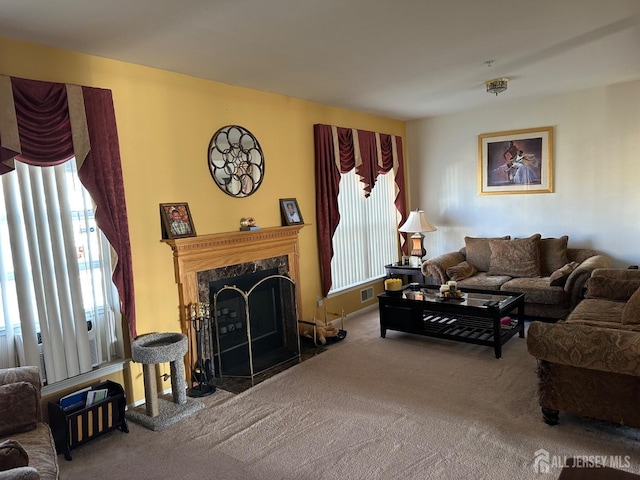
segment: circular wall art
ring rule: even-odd
[[[230,196],[237,197],[245,197],[254,193],[260,186],[264,176],[264,156],[258,141],[253,134],[243,127],[235,125],[229,125],[219,129],[210,140],[208,151],[208,161],[209,169],[213,179],[220,189]]]

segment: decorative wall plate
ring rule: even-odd
[[[210,140],[208,151],[208,163],[210,172],[214,181],[223,192],[234,197],[245,197],[254,193],[259,187],[264,177],[265,166],[263,153],[258,141],[253,134],[243,127],[235,125],[229,125],[219,129]]]

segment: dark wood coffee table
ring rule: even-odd
[[[441,299],[439,293],[439,286],[410,284],[397,293],[383,293],[377,296],[379,303],[381,336],[385,338],[387,330],[391,330],[420,335],[489,346],[493,346],[496,358],[502,358],[502,345],[517,333],[524,339],[524,294],[516,292],[464,289],[462,299]],[[509,315],[513,316],[514,311],[518,312],[509,326],[501,326],[501,318]]]

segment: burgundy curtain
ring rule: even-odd
[[[60,164],[76,155],[79,178],[96,203],[96,222],[114,249],[118,257],[113,274],[113,281],[119,293],[122,313],[127,322],[132,340],[137,337],[131,252],[125,199],[115,115],[111,91],[97,88],[71,86],[63,84],[37,81],[10,77],[12,98],[5,97],[6,91],[0,91],[1,101],[6,104],[13,102],[16,114],[5,108],[0,123],[6,130],[0,131],[1,153],[0,175],[13,170],[12,157],[33,165],[44,166]],[[89,147],[87,152],[76,152],[84,142]],[[16,129],[12,124],[11,117],[15,117]],[[18,139],[10,139],[13,135],[16,131]]]
[[[34,165],[54,165],[62,163],[68,160],[74,155],[70,119],[67,106],[65,85],[11,78],[18,129],[21,145],[21,154],[19,159]],[[5,173],[11,169],[3,165]]]
[[[365,196],[369,196],[379,174],[385,174],[395,169],[395,183],[398,190],[394,203],[400,215],[400,225],[406,220],[406,207],[404,181],[404,170],[401,138],[387,134],[316,124],[314,128],[316,191],[316,208],[318,227],[318,243],[320,255],[321,275],[323,295],[327,296],[332,284],[331,271],[330,267],[333,254],[332,239],[340,220],[337,199],[339,191],[340,174],[348,172],[354,168],[364,184]],[[402,249],[407,249],[403,243]]]

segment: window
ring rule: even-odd
[[[393,171],[379,175],[369,197],[365,197],[361,181],[353,168],[350,172],[341,175],[338,207],[340,214],[340,221],[333,238],[334,255],[331,263],[332,283],[330,294],[385,276],[385,265],[394,262],[398,256],[398,242],[396,209],[394,204],[395,192]]]
[[[78,179],[76,165],[74,159],[59,165],[48,167],[31,166],[16,160],[15,171],[0,176],[0,366],[40,365],[43,377],[50,384],[87,372],[102,364],[123,356],[122,331],[118,296],[111,280],[111,248],[95,224],[94,207],[88,194]]]

